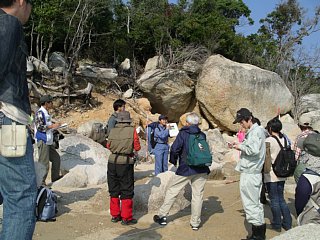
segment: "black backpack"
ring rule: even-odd
[[[272,137],[276,139],[281,149],[280,150],[272,166],[274,172],[277,177],[286,177],[293,176],[295,169],[297,165],[297,161],[295,159],[295,154],[290,145],[288,147],[287,140],[284,136],[284,146],[282,146],[282,145],[277,137],[273,136]]]
[[[159,127],[159,123],[157,122],[153,122],[151,123],[147,126],[151,129],[150,134],[149,144],[151,145],[152,149],[154,149],[157,143],[154,138],[155,129],[158,128],[160,131]]]

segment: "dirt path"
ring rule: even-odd
[[[56,222],[45,223],[41,222],[37,222],[34,240],[60,240],[70,239],[87,240],[110,239],[141,239],[145,240],[158,239],[177,239],[192,240],[197,239],[224,240],[241,239],[247,235],[247,231],[244,225],[244,216],[238,186],[238,182],[227,184],[223,181],[208,181],[205,187],[205,197],[203,205],[202,226],[197,232],[191,230],[189,225],[190,211],[190,206],[179,213],[168,216],[168,226],[162,227],[152,221],[153,213],[142,215],[135,212],[135,217],[139,220],[138,224],[133,226],[123,226],[119,223],[111,223],[108,211],[108,206],[109,198],[105,186],[100,186],[92,188],[78,189],[53,189],[59,194],[59,215]],[[286,194],[290,208],[293,212],[294,207],[293,194]],[[265,215],[267,224],[269,224],[271,214],[269,206],[265,206]],[[267,240],[279,234],[271,230],[267,230]],[[136,182],[137,185],[148,180],[149,176],[145,176]],[[143,176],[138,169],[137,176]],[[153,167],[149,165],[145,167],[147,168]],[[143,166],[139,169],[145,169]]]

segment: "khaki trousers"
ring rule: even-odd
[[[55,148],[53,145],[47,145],[41,140],[37,142],[39,159],[38,162],[44,165],[46,169],[46,171],[42,181],[44,184],[47,177],[49,169],[49,161],[52,162],[51,173],[51,181],[53,182],[59,179],[60,175],[60,164],[61,162],[60,157]]]
[[[165,199],[159,211],[159,216],[162,217],[167,216],[180,191],[189,183],[191,184],[192,192],[191,211],[191,215],[190,224],[195,227],[199,226],[201,222],[201,211],[203,202],[203,198],[204,188],[208,175],[206,174],[198,174],[190,176],[184,176],[174,175],[171,180],[169,187],[166,193]]]

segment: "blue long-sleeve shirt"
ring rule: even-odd
[[[154,138],[156,142],[161,144],[168,143],[169,133],[169,129],[168,129],[164,126],[160,124],[159,123],[158,127],[155,128],[154,137]]]

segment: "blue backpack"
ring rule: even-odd
[[[196,166],[200,167],[207,166],[211,166],[212,162],[212,157],[209,146],[205,138],[202,134],[190,134],[189,136],[188,145],[187,164],[190,166]]]
[[[56,221],[57,207],[57,197],[55,193],[49,189],[45,187],[40,187],[38,190],[38,194],[36,202],[36,212],[37,220],[46,222],[49,221]]]
[[[149,143],[152,149],[154,149],[157,143],[154,137],[155,130],[157,127],[160,131],[159,126],[159,122],[153,122],[149,124],[148,127],[149,129],[150,127],[150,134]]]

